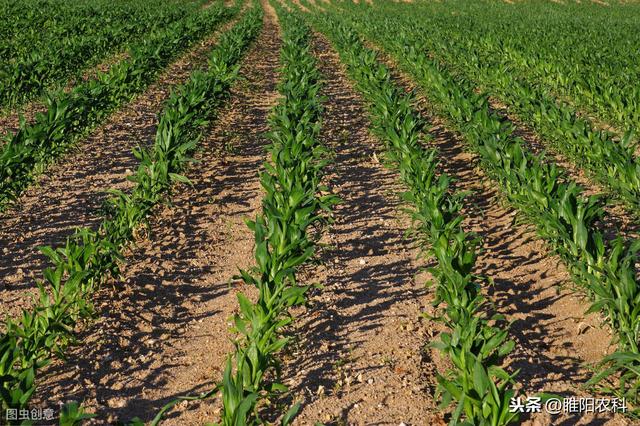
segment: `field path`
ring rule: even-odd
[[[294,391],[294,398],[303,400],[302,412],[294,424],[309,425],[317,421],[341,424],[439,424],[434,402],[426,388],[435,381],[433,362],[422,362],[422,346],[428,332],[420,317],[430,299],[422,279],[417,279],[418,265],[414,261],[416,254],[409,241],[402,238],[410,220],[398,208],[398,177],[377,161],[374,153],[381,147],[369,133],[364,106],[347,80],[337,55],[323,37],[317,36],[314,49],[319,60],[319,67],[326,80],[324,94],[329,99],[324,115],[322,136],[328,146],[336,151],[337,156],[332,167],[331,184],[343,202],[335,208],[335,220],[326,242],[335,248],[323,253],[324,267],[309,280],[321,282],[325,288],[311,299],[311,308],[296,320],[293,335],[301,339],[292,345],[285,369],[285,382]]]
[[[103,421],[128,420],[135,416],[149,422],[161,407],[176,396],[209,390],[220,377],[226,357],[233,349],[228,319],[237,308],[236,287],[230,284],[238,269],[253,267],[253,235],[243,220],[255,216],[260,207],[262,192],[258,176],[265,154],[267,117],[277,100],[277,88],[280,40],[277,19],[271,7],[267,9],[263,31],[243,62],[238,83],[233,89],[230,104],[221,111],[210,132],[200,142],[199,160],[186,174],[195,183],[193,188],[180,187],[172,199],[172,205],[164,208],[153,218],[150,238],[140,242],[125,270],[124,283],[116,283],[113,289],[104,289],[98,297],[100,317],[80,338],[85,344],[71,349],[68,363],[58,363],[50,369],[38,396],[39,400],[75,399],[81,401]],[[177,409],[163,425],[194,425],[215,420],[218,405],[210,403],[191,403],[186,410]],[[252,296],[256,289],[243,287],[242,291]]]
[[[0,315],[7,313],[14,316],[24,307],[30,306],[31,302],[29,295],[36,292],[35,279],[40,278],[43,268],[47,266],[46,258],[40,254],[38,247],[44,245],[61,246],[76,227],[86,226],[96,228],[101,221],[100,208],[107,195],[103,191],[113,188],[124,190],[134,185],[125,178],[134,171],[138,163],[131,150],[137,146],[150,146],[154,140],[158,114],[173,88],[186,81],[192,71],[204,65],[220,34],[237,20],[233,20],[191,49],[168,67],[148,90],[112,115],[107,121],[84,140],[78,142],[76,150],[51,167],[39,178],[39,182],[26,190],[16,205],[0,216],[0,296],[4,302],[0,308]]]

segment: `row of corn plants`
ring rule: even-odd
[[[153,4],[141,1],[117,2],[102,0],[94,2],[78,2],[71,4],[61,1],[55,1],[48,4],[38,1],[17,2],[14,7],[21,13],[14,15],[13,30],[0,44],[0,108],[15,107],[39,94],[48,87],[65,84],[70,77],[80,77],[83,69],[97,63],[108,55],[176,21],[198,12],[203,0],[184,3],[172,2]]]
[[[130,48],[130,58],[115,64],[107,73],[99,73],[97,78],[77,86],[71,92],[54,94],[47,98],[47,111],[37,115],[33,123],[21,122],[20,127],[13,135],[7,135],[7,143],[0,147],[0,211],[17,198],[36,176],[44,171],[46,166],[69,150],[77,142],[116,109],[144,90],[170,62],[181,51],[192,45],[236,13],[237,7],[229,9],[221,6],[213,6],[175,23],[151,35],[138,45]]]
[[[481,293],[483,278],[473,273],[480,240],[475,234],[463,231],[461,210],[464,195],[451,189],[449,176],[438,172],[437,150],[423,148],[425,121],[412,109],[413,99],[399,90],[391,80],[388,68],[379,62],[375,53],[363,46],[362,41],[352,29],[330,19],[317,19],[317,24],[329,37],[338,51],[358,89],[367,102],[375,133],[384,141],[389,162],[397,168],[404,183],[409,189],[401,196],[412,208],[415,237],[424,252],[438,261],[431,270],[436,282],[434,306],[442,308],[435,318],[443,322],[448,328],[433,345],[447,355],[453,366],[443,375],[438,374],[439,392],[442,397],[441,408],[448,407],[453,399],[457,402],[450,424],[505,425],[518,420],[518,414],[509,412],[509,401],[515,394],[513,387],[517,372],[509,373],[501,367],[505,357],[514,349],[514,341],[508,338],[508,326],[501,315],[488,315],[488,302]]]
[[[489,176],[497,182],[510,203],[518,209],[526,220],[536,225],[539,234],[562,259],[578,285],[591,297],[592,303],[588,312],[601,312],[614,332],[618,350],[601,361],[599,372],[588,382],[601,390],[625,398],[632,406],[626,413],[637,416],[640,412],[637,406],[640,383],[640,353],[638,346],[640,327],[640,289],[636,265],[640,245],[638,241],[629,242],[619,237],[607,242],[595,225],[604,219],[600,199],[595,196],[585,197],[582,189],[562,173],[556,165],[545,161],[544,155],[535,155],[526,150],[522,139],[514,135],[514,125],[491,110],[487,95],[474,92],[473,84],[459,77],[454,79],[443,66],[433,61],[417,46],[407,43],[408,34],[400,27],[390,28],[373,19],[362,21],[349,21],[395,56],[401,67],[413,76],[427,95],[433,109],[448,119],[451,126],[459,132],[480,156],[481,164]]]
[[[267,148],[270,158],[260,176],[261,184],[265,193],[262,202],[262,211],[249,225],[255,236],[255,258],[257,265],[252,271],[242,270],[240,276],[245,284],[255,286],[259,291],[258,300],[253,304],[241,293],[237,294],[241,312],[234,317],[235,330],[241,335],[235,342],[236,352],[228,358],[221,385],[223,407],[221,425],[262,424],[259,402],[287,389],[279,380],[279,362],[277,355],[291,339],[282,335],[285,329],[293,320],[289,313],[290,308],[304,303],[308,286],[299,285],[296,276],[297,269],[314,256],[316,243],[321,228],[337,198],[333,195],[320,195],[329,191],[322,183],[323,171],[329,160],[329,152],[318,140],[322,111],[320,74],[310,50],[310,31],[302,19],[275,4],[280,19],[282,31],[280,101],[269,119],[270,132],[268,136],[271,142]],[[281,417],[281,424],[288,424],[297,413],[299,406],[295,404]]]
[[[422,23],[428,26],[431,36],[445,37],[455,43],[464,39],[471,44],[479,44],[494,50],[492,60],[506,60],[510,75],[523,73],[529,81],[570,102],[577,107],[621,128],[640,128],[640,89],[636,83],[639,76],[635,55],[629,55],[629,46],[637,45],[640,40],[636,29],[640,9],[637,4],[615,4],[610,7],[582,4],[567,4],[560,6],[547,2],[511,7],[503,3],[479,4],[458,0],[445,5],[423,4],[418,8],[411,8],[412,16],[420,15]],[[394,13],[398,13],[400,8],[394,7]],[[453,8],[459,13],[449,13]]]
[[[596,129],[589,119],[579,116],[573,107],[558,100],[543,87],[529,82],[526,73],[514,73],[509,54],[504,51],[500,40],[484,40],[483,44],[477,41],[476,34],[468,34],[453,27],[435,34],[413,12],[400,16],[390,17],[383,23],[391,29],[401,26],[409,38],[405,41],[436,57],[449,71],[462,74],[466,78],[477,83],[491,96],[505,103],[510,111],[515,113],[521,121],[531,126],[543,140],[550,143],[559,152],[567,156],[600,183],[610,188],[612,194],[624,200],[636,216],[640,201],[640,162],[634,155],[633,132],[628,131],[620,141],[616,140],[613,134],[607,131]]]
[[[262,201],[262,211],[248,225],[254,233],[256,266],[251,270],[241,270],[239,277],[245,284],[256,287],[260,293],[254,304],[243,293],[238,293],[240,312],[233,317],[234,329],[241,336],[234,340],[235,352],[228,357],[221,382],[211,392],[195,397],[186,397],[170,402],[156,417],[154,424],[159,423],[164,413],[180,400],[208,398],[220,394],[223,407],[219,425],[232,426],[264,424],[263,412],[270,398],[287,391],[286,386],[279,382],[280,364],[278,355],[291,339],[283,334],[293,319],[289,312],[290,308],[304,303],[308,286],[300,285],[296,277],[298,268],[314,256],[316,242],[323,224],[329,220],[328,214],[338,199],[332,195],[320,195],[328,190],[322,183],[323,169],[329,160],[329,152],[318,140],[322,110],[320,74],[310,50],[309,29],[302,19],[274,4],[280,19],[282,31],[280,101],[269,118],[269,138],[271,142],[267,147],[270,158],[259,178],[265,194]],[[281,425],[289,424],[298,412],[299,404],[293,404],[280,418]],[[272,405],[267,411],[272,416],[280,409]]]
[[[31,310],[24,310],[19,320],[8,319],[0,339],[0,399],[3,408],[25,408],[36,388],[37,372],[55,357],[64,358],[64,349],[74,342],[74,329],[84,321],[91,319],[94,313],[91,298],[98,287],[107,279],[118,275],[124,247],[133,240],[138,228],[145,225],[154,207],[170,196],[172,186],[177,183],[188,183],[188,179],[179,174],[189,163],[203,128],[229,93],[230,86],[237,76],[238,62],[249,44],[257,35],[261,27],[261,10],[254,6],[239,23],[223,35],[211,54],[207,70],[193,72],[187,83],[173,91],[158,119],[158,127],[154,144],[149,148],[137,148],[135,154],[141,163],[130,179],[136,185],[130,193],[113,190],[105,205],[105,218],[97,230],[85,228],[79,229],[69,238],[63,247],[42,249],[53,265],[44,271],[44,279],[38,282],[39,294]]]

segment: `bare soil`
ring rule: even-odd
[[[308,8],[301,4],[302,3],[298,0],[292,0],[292,3],[303,12],[305,13],[309,13],[310,12]]]
[[[40,277],[47,261],[37,248],[44,245],[61,246],[76,227],[87,227],[96,228],[101,221],[100,208],[107,195],[104,191],[113,188],[124,190],[133,186],[126,178],[133,172],[138,163],[131,151],[137,146],[147,146],[152,145],[156,130],[157,117],[172,89],[187,80],[191,72],[204,64],[221,31],[230,27],[229,23],[194,47],[169,66],[149,89],[123,108],[112,115],[107,122],[78,144],[74,152],[69,153],[62,161],[51,166],[47,172],[39,177],[37,184],[27,189],[15,206],[0,216],[2,223],[0,231],[0,295],[4,302],[0,308],[0,315],[8,314],[14,316],[22,309],[31,305],[30,295],[36,293],[35,279]]]
[[[67,358],[45,368],[33,405],[52,408],[72,399],[98,415],[95,424],[129,420],[136,416],[148,423],[165,404],[176,397],[210,390],[220,379],[225,361],[233,349],[230,317],[237,312],[237,295],[240,290],[254,300],[257,292],[233,279],[239,269],[253,266],[254,237],[244,222],[259,212],[262,195],[258,174],[265,159],[267,118],[278,98],[280,31],[274,10],[263,0],[265,29],[245,58],[230,101],[201,140],[197,160],[187,173],[194,186],[177,188],[170,204],[157,208],[147,238],[140,238],[127,254],[122,277],[104,286],[95,297],[98,319],[79,330],[78,344],[70,348]],[[315,34],[312,48],[326,81],[322,94],[326,99],[321,138],[336,154],[326,181],[343,202],[336,207],[315,262],[302,270],[302,282],[323,284],[310,292],[308,304],[294,311],[296,320],[288,332],[294,340],[284,353],[282,378],[291,390],[281,402],[302,404],[295,425],[446,425],[449,415],[437,409],[436,377],[450,366],[429,344],[437,340],[443,326],[423,317],[432,311],[433,292],[425,285],[432,277],[424,270],[431,265],[404,234],[412,224],[397,194],[404,190],[397,173],[382,164],[384,145],[371,134],[365,105],[349,81],[338,56],[324,36]],[[507,360],[508,370],[521,369],[517,379],[520,395],[531,396],[543,390],[564,396],[593,397],[580,387],[591,375],[588,367],[612,351],[611,334],[598,314],[585,315],[588,304],[575,293],[567,270],[527,225],[522,223],[478,165],[478,159],[467,151],[464,141],[433,113],[428,99],[420,96],[415,108],[431,123],[429,144],[439,149],[442,169],[456,178],[455,189],[467,192],[464,226],[483,238],[476,272],[494,280],[485,292],[497,311],[512,321],[511,334],[517,347]],[[75,226],[97,226],[104,188],[129,188],[125,177],[136,165],[131,148],[152,143],[157,114],[172,88],[202,64],[218,36],[214,35],[170,66],[160,81],[91,135],[65,163],[57,165],[23,196],[18,207],[2,216],[0,268],[1,313],[16,314],[19,308],[28,306],[33,282],[45,264],[35,247],[44,244],[59,245]],[[219,398],[179,404],[167,415],[167,425],[195,425],[217,420],[220,412]],[[524,418],[525,425],[626,425],[632,422],[619,416],[601,414],[578,417],[542,415]],[[387,56],[395,81],[408,92],[417,87]],[[528,143],[539,143],[523,128]]]
[[[240,286],[233,279],[239,269],[253,267],[253,235],[244,221],[255,216],[259,209],[262,196],[258,175],[265,157],[267,117],[277,100],[278,63],[280,40],[277,19],[272,9],[267,5],[264,30],[241,66],[239,83],[233,89],[230,104],[221,111],[210,132],[201,141],[198,162],[186,173],[195,186],[177,190],[170,206],[163,207],[154,218],[149,239],[138,242],[125,270],[122,280],[100,292],[98,299],[100,318],[79,336],[84,345],[71,348],[68,362],[57,362],[49,370],[37,396],[43,405],[53,405],[61,400],[77,400],[99,415],[98,423],[127,420],[137,416],[148,423],[167,402],[178,396],[207,391],[220,379],[227,355],[233,352],[229,319],[236,311],[238,290],[255,298],[255,289]],[[209,399],[201,403],[179,404],[167,417],[166,425],[194,425],[216,420],[220,406]]]
[[[433,336],[431,325],[420,318],[430,300],[412,244],[402,236],[411,221],[398,205],[398,176],[378,162],[380,144],[370,135],[363,105],[346,78],[338,57],[323,36],[317,36],[314,47],[326,84],[323,94],[328,98],[323,126],[322,140],[337,153],[329,182],[343,201],[335,210],[335,221],[326,237],[329,248],[322,253],[322,266],[310,277],[325,287],[312,297],[308,309],[298,313],[293,334],[299,338],[285,362],[284,376],[294,395],[292,399],[302,402],[302,410],[294,424],[307,425],[322,421],[326,424],[442,424],[441,415],[436,411],[433,395],[435,365],[423,350],[424,343]]]
[[[559,257],[549,252],[544,242],[537,237],[534,229],[518,221],[516,211],[505,203],[495,184],[486,177],[478,165],[477,157],[469,153],[460,137],[448,129],[445,121],[433,114],[428,98],[419,95],[416,107],[432,126],[429,133],[434,136],[432,143],[439,149],[442,169],[457,179],[455,187],[462,191],[469,191],[463,212],[466,226],[481,237],[483,251],[477,261],[477,272],[494,280],[495,285],[487,289],[488,298],[495,303],[497,311],[512,321],[511,336],[516,342],[516,349],[508,360],[509,368],[522,370],[517,378],[522,396],[528,396],[543,391],[566,396],[587,397],[594,396],[580,388],[591,376],[588,366],[596,363],[615,349],[610,331],[604,324],[604,319],[596,314],[585,315],[589,303],[573,290],[570,276]],[[549,425],[596,424],[619,425],[628,424],[622,416],[613,416],[609,413],[578,418],[538,416],[529,420],[534,425]],[[381,55],[394,74],[395,81],[408,92],[419,90],[409,76],[402,72],[388,55]]]
[[[44,113],[48,110],[42,99],[35,99],[13,110],[0,111],[0,137],[17,132],[20,125],[20,118],[23,117],[29,124],[35,120],[37,113]],[[61,84],[64,92],[69,93],[76,86],[81,83],[96,79],[99,73],[107,73],[112,66],[130,57],[128,48],[124,47],[119,50],[109,55],[95,65],[88,64],[77,79],[72,76],[66,84]],[[202,8],[207,8],[216,3],[212,1],[203,5]],[[228,0],[225,4],[226,7],[231,7],[233,0]],[[0,139],[0,147],[5,142]]]
[[[0,137],[4,136],[8,137],[19,129],[20,125],[20,119],[23,118],[28,123],[34,123],[37,113],[46,113],[47,107],[42,99],[37,99],[28,102],[12,111],[4,111],[0,112]],[[121,51],[111,55],[95,66],[89,67],[83,71],[82,75],[77,79],[72,77],[64,86],[63,91],[67,93],[71,92],[75,86],[81,83],[96,79],[99,73],[107,73],[112,66],[129,57],[128,51]],[[0,147],[4,144],[5,140],[0,140]]]

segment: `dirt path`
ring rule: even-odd
[[[612,337],[600,316],[595,314],[585,315],[589,303],[572,290],[570,276],[558,257],[548,252],[543,241],[538,238],[532,228],[516,222],[516,211],[503,202],[494,182],[490,181],[478,166],[478,158],[466,151],[465,144],[455,133],[448,131],[442,119],[431,114],[428,99],[420,97],[417,107],[432,126],[430,133],[434,136],[433,145],[439,149],[442,169],[459,180],[454,185],[460,190],[469,192],[463,212],[467,229],[476,232],[483,240],[483,251],[477,259],[478,273],[492,278],[496,284],[488,289],[488,296],[497,306],[498,311],[514,322],[510,332],[516,343],[516,349],[509,359],[510,367],[522,369],[517,380],[524,396],[544,391],[567,396],[593,396],[579,388],[591,375],[585,364],[595,364],[614,349],[610,344]],[[592,424],[623,425],[626,421],[620,417],[613,418],[605,413],[594,417],[585,416],[580,418],[537,417],[534,424]],[[392,69],[396,82],[408,91],[420,90],[406,74],[401,73],[389,57],[381,55]]]
[[[7,313],[14,315],[23,307],[30,305],[31,301],[29,296],[35,289],[35,278],[40,278],[42,269],[47,265],[46,259],[38,250],[39,245],[61,245],[76,227],[85,226],[96,227],[100,221],[99,209],[105,197],[104,191],[111,188],[126,189],[133,184],[125,179],[134,170],[138,163],[131,150],[139,145],[146,146],[152,143],[155,135],[157,116],[173,88],[186,81],[193,70],[204,65],[213,46],[222,30],[229,28],[232,24],[228,23],[215,33],[205,39],[169,66],[149,89],[116,113],[85,140],[79,142],[76,150],[54,165],[40,177],[38,184],[27,189],[16,206],[0,216],[1,225],[0,232],[0,295],[4,302],[0,308],[0,315]]]
[[[274,11],[268,7],[263,32],[243,63],[239,84],[234,88],[230,105],[222,110],[209,135],[202,139],[198,161],[187,174],[194,183],[194,188],[179,188],[170,207],[165,207],[153,221],[151,238],[141,242],[126,269],[124,283],[117,283],[114,290],[104,290],[99,298],[101,317],[81,337],[84,345],[72,349],[67,363],[58,363],[51,368],[38,396],[40,400],[80,399],[104,421],[118,418],[125,421],[137,415],[148,423],[160,408],[175,396],[207,390],[219,379],[227,354],[232,352],[228,319],[237,310],[236,287],[229,284],[239,269],[253,266],[253,236],[243,219],[254,217],[260,206],[262,195],[258,174],[265,156],[267,117],[276,102],[280,40]],[[175,410],[165,425],[194,425],[216,420],[216,405],[209,402]],[[254,288],[241,288],[244,292],[252,296]]]
[[[435,382],[434,363],[422,360],[422,347],[429,333],[419,316],[430,300],[422,279],[417,278],[418,266],[414,261],[416,253],[402,235],[409,224],[406,215],[399,213],[396,191],[400,190],[396,174],[383,167],[373,156],[380,146],[369,133],[364,107],[346,78],[336,54],[320,35],[316,40],[315,49],[326,84],[324,95],[328,97],[323,123],[323,139],[337,154],[330,183],[343,201],[335,210],[336,221],[328,235],[328,243],[334,248],[323,253],[324,266],[310,278],[324,284],[324,289],[310,299],[311,307],[307,312],[301,312],[292,335],[301,337],[299,343],[293,346],[285,365],[285,383],[291,387],[295,399],[302,399],[304,408],[294,424],[309,425],[318,421],[333,424],[437,424],[438,415],[428,387]]]

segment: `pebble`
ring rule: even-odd
[[[582,322],[580,322],[577,327],[577,331],[578,335],[582,334],[587,331],[590,327],[590,325],[586,323]]]
[[[113,398],[108,401],[108,406],[114,408],[121,408],[125,406],[126,405],[126,401],[124,399],[120,398]]]

